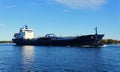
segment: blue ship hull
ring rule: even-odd
[[[96,34],[94,35],[86,35],[80,36],[69,38],[61,37],[49,38],[43,37],[31,39],[21,39],[23,38],[16,39],[12,39],[14,43],[16,43],[18,45],[33,45],[48,46],[80,46],[85,47],[83,46],[94,47],[98,47],[102,45],[101,43],[100,45],[100,42],[102,39],[104,35],[105,34]]]

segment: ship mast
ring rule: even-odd
[[[97,26],[95,29],[95,34],[97,35],[98,34],[97,31]]]
[[[28,27],[29,26],[25,25],[25,29],[28,29]]]

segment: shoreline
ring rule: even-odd
[[[2,40],[4,41],[0,41],[0,43],[14,43],[12,41]]]
[[[103,44],[120,44],[120,40],[108,39],[104,39],[100,42]],[[0,43],[13,43],[12,40],[1,40]]]

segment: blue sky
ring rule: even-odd
[[[48,33],[54,33],[58,36],[72,36],[89,34],[93,34],[95,33],[94,29],[97,25],[98,29],[98,33],[103,34],[101,33],[105,34],[105,37],[103,38],[119,39],[120,41],[120,0],[0,0],[0,40],[11,40],[14,34],[15,33],[19,31],[19,28],[23,27],[26,24],[31,28],[33,29],[35,33],[35,37],[43,36]]]

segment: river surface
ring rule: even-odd
[[[43,46],[17,46],[14,44],[0,44],[0,72],[120,72],[120,45],[109,45],[99,48],[90,48],[72,47],[61,47]]]

